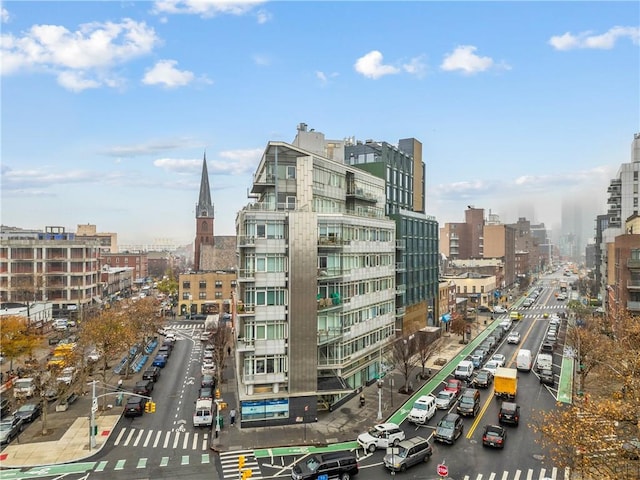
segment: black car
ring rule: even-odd
[[[4,397],[0,399],[0,418],[11,413],[11,402],[9,398]]]
[[[518,404],[511,402],[502,402],[502,404],[499,413],[499,424],[507,424],[518,425],[520,416],[520,407]]]
[[[154,386],[154,382],[151,380],[141,380],[136,383],[133,389],[133,393],[141,395],[150,396],[153,390]]]
[[[466,388],[463,392],[458,403],[456,408],[457,412],[461,415],[467,416],[471,416],[475,417],[479,411],[480,407],[480,392],[476,389],[470,388]]]
[[[358,474],[359,470],[359,466],[356,456],[350,451],[332,453],[316,454],[305,457],[293,466],[291,477],[294,480],[316,480],[322,478],[338,478],[346,480]]]
[[[124,417],[131,417],[142,416],[144,413],[145,406],[147,402],[147,399],[140,397],[130,397],[127,402],[124,408]]]
[[[172,350],[172,347],[163,345],[163,346],[160,347],[157,354],[160,355],[162,355],[168,358],[171,354]]]
[[[478,371],[472,381],[473,386],[477,388],[488,388],[493,381],[493,375],[490,371],[482,369],[482,370]]]
[[[42,405],[38,402],[31,402],[23,405],[13,414],[22,419],[25,423],[29,423],[33,421],[41,415],[42,411]]]
[[[150,380],[154,382],[157,382],[159,377],[161,373],[161,369],[158,367],[149,367],[148,369],[143,372],[142,379],[145,380]]]
[[[482,438],[483,446],[488,446],[496,448],[504,448],[505,440],[506,442],[507,430],[503,426],[499,425],[485,425],[484,430]]]
[[[477,309],[479,313],[480,312],[491,312],[491,309],[487,306],[483,305],[479,305]]]
[[[201,399],[212,399],[213,397],[213,389],[210,387],[201,387],[199,391],[198,398]]]
[[[539,372],[539,380],[541,384],[544,384],[552,386],[555,384],[555,380],[553,372],[551,369],[544,369]]]
[[[437,425],[434,436],[434,439],[439,442],[452,444],[463,434],[463,425],[462,416],[451,413],[444,416]]]

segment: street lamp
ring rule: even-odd
[[[380,377],[377,381],[378,393],[378,407],[377,420],[382,420],[383,417],[382,412],[382,388],[384,384],[384,382]]]

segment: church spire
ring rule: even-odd
[[[196,208],[196,217],[206,217],[213,218],[214,216],[213,206],[211,197],[208,172],[206,160],[206,150],[203,159],[202,174],[201,178],[199,198]]]

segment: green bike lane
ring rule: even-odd
[[[387,422],[395,423],[399,425],[406,419],[416,399],[422,395],[426,395],[434,391],[455,369],[460,360],[471,354],[498,326],[505,317],[499,318],[495,320],[482,331],[453,358],[446,364],[429,380],[418,390],[401,405],[399,409],[388,418]],[[263,449],[258,449],[254,451],[255,458],[268,458],[278,456],[305,455],[315,453],[322,453],[357,449],[359,445],[354,439],[353,441],[341,442],[323,446],[294,446],[278,447]]]
[[[14,480],[46,477],[51,476],[62,476],[70,474],[76,474],[88,472],[94,469],[97,463],[98,462],[85,462],[81,463],[73,463],[57,465],[53,465],[40,467],[35,467],[25,471],[18,469],[1,470],[0,477],[3,480]]]
[[[574,358],[563,356],[561,365],[561,369],[559,378],[558,387],[557,401],[567,404],[571,404],[572,402],[573,383],[574,373]]]

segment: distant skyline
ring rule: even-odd
[[[629,162],[633,134],[640,131],[640,6],[638,2],[266,2],[166,0],[155,2],[36,2],[6,1],[1,4],[2,155],[1,178],[1,224],[34,230],[57,224],[74,232],[78,224],[94,223],[101,232],[117,232],[119,244],[152,244],[161,238],[179,246],[193,242],[202,158],[206,150],[215,215],[215,235],[235,235],[235,214],[248,203],[253,174],[268,140],[291,142],[301,121],[332,139],[376,140],[396,144],[400,138],[414,137],[422,142],[426,166],[427,212],[442,223],[463,221],[467,204],[499,215],[503,223],[515,223],[520,216],[558,230],[564,203],[580,205],[591,219],[606,212],[607,186],[621,164]]]

